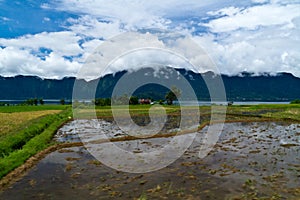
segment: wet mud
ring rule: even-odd
[[[149,199],[272,199],[300,199],[300,125],[294,123],[268,122],[253,122],[241,123],[226,123],[217,142],[205,157],[199,159],[199,152],[204,151],[207,147],[204,136],[208,127],[204,127],[201,131],[176,137],[189,137],[194,138],[193,143],[181,157],[168,166],[159,170],[147,173],[129,173],[116,170],[105,165],[93,157],[85,146],[64,148],[51,153],[44,158],[19,181],[0,193],[0,199],[136,199],[140,198]],[[97,121],[97,130],[88,124],[96,123],[90,120],[81,120],[68,123],[58,131],[55,140],[65,142],[79,142],[83,136],[88,141],[101,139],[100,131],[108,138],[123,137],[125,133],[110,121],[101,120]],[[149,139],[143,138],[135,140],[114,142],[118,147],[136,154],[151,152],[167,145],[175,137],[156,138]],[[177,128],[175,123],[164,130],[172,131]],[[112,153],[111,160],[115,159],[116,154]]]

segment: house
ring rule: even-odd
[[[139,104],[150,104],[151,103],[151,99],[139,99]]]

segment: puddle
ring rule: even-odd
[[[178,136],[181,140],[187,137],[195,136],[195,140],[185,153],[180,158],[170,165],[160,170],[148,173],[135,174],[117,171],[106,166],[97,160],[83,147],[66,148],[52,153],[39,162],[24,178],[0,194],[0,199],[84,199],[108,199],[112,198],[129,199],[139,198],[142,193],[150,199],[166,198],[164,199],[232,199],[236,198],[249,199],[261,198],[270,199],[300,199],[300,124],[260,122],[258,123],[231,123],[225,124],[224,129],[217,143],[207,156],[202,159],[198,157],[200,149],[205,150],[205,135],[207,127],[198,133],[189,134],[185,136]],[[74,126],[81,131],[76,132],[88,141],[92,142],[102,137],[99,131],[109,138],[120,137],[126,135],[113,123],[100,120],[97,130],[90,128],[94,122],[87,120],[77,120],[67,124],[59,130],[55,138],[59,141],[67,141],[72,142],[80,140],[74,131]],[[141,139],[135,140],[114,142],[118,147],[136,154],[151,152],[163,147],[175,137],[165,138]],[[116,156],[113,151],[111,156]]]
[[[64,142],[80,142],[82,139],[86,141],[91,140],[99,140],[108,138],[112,138],[126,136],[128,135],[122,131],[116,124],[102,120],[98,120],[92,119],[94,120],[75,120],[68,123],[58,130],[54,138],[55,141]]]
[[[99,119],[93,119],[91,120],[76,120],[69,122],[59,129],[54,137],[54,140],[60,142],[79,142],[83,140],[87,142],[94,140],[109,139],[121,137],[128,136],[128,129],[130,132],[130,126],[124,130],[120,129],[118,125],[114,122],[111,122]],[[162,132],[168,133],[181,130],[177,127],[177,123],[172,123],[174,124],[169,124],[164,127],[159,133],[164,133]],[[140,129],[142,130],[143,125]],[[176,117],[179,118],[181,117]]]

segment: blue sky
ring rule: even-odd
[[[200,1],[188,0],[184,1],[172,0],[159,1],[121,0],[108,1],[100,0],[28,0],[20,1],[0,0],[0,76],[12,76],[17,74],[30,75],[37,75],[42,77],[59,78],[66,76],[75,76],[88,57],[97,47],[110,38],[129,31],[135,31],[143,33],[145,30],[160,29],[177,32],[188,36],[208,53],[222,73],[233,75],[245,71],[256,73],[268,72],[274,74],[278,72],[289,72],[300,78],[300,0],[248,0],[222,0]]]

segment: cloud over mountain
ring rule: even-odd
[[[212,58],[221,72],[230,75],[245,71],[257,73],[266,72],[274,73],[279,72],[290,72],[300,78],[300,37],[300,1],[296,0],[284,1],[270,0],[235,1],[231,0],[227,1],[181,1],[175,0],[155,1],[107,1],[101,0],[97,1],[87,0],[78,1],[72,0],[59,0],[53,1],[47,0],[42,3],[22,1],[20,5],[15,2],[0,1],[1,10],[0,27],[3,31],[3,35],[0,35],[0,75],[10,76],[18,74],[31,75],[38,75],[44,77],[75,76],[91,53],[100,45],[117,35],[131,31],[143,33],[159,29],[171,32],[178,32],[189,37],[205,50]],[[23,12],[23,16],[16,14],[11,14],[10,10],[19,10]],[[167,46],[168,39],[159,42],[165,42]],[[109,53],[109,49],[102,53]]]

